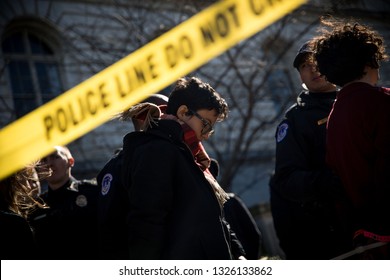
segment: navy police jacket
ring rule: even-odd
[[[127,221],[127,217],[129,209],[129,200],[126,188],[123,186],[121,172],[123,155],[123,151],[121,148],[105,165],[99,173],[97,177],[97,181],[99,189],[98,200],[98,239],[99,257],[102,259],[129,259],[128,244]]]
[[[270,181],[271,201],[271,209],[276,232],[279,238],[281,247],[285,251],[287,258],[310,259],[328,259],[341,253],[338,243],[341,239],[338,232],[339,222],[336,215],[334,199],[342,189],[340,179],[335,176],[325,162],[326,148],[326,128],[327,120],[336,96],[336,92],[323,93],[311,93],[305,91],[300,94],[296,103],[287,112],[278,127],[275,135],[276,143],[276,149],[275,172]]]
[[[95,180],[85,180],[79,181],[72,177],[64,186],[54,191],[49,188],[47,192],[44,193],[40,196],[49,208],[37,210],[30,218],[30,223],[32,226],[40,255],[39,258],[44,259],[74,260],[81,259],[98,259],[97,248],[97,197],[98,189]]]

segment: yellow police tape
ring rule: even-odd
[[[192,71],[236,44],[240,41],[249,37],[282,17],[305,2],[305,0],[225,0],[216,3],[124,58],[46,104],[4,128],[0,132],[0,179],[9,175],[21,168],[26,164],[51,152],[54,145],[64,145],[74,140],[107,121],[116,113],[131,106],[171,84],[178,78]]]

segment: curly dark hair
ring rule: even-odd
[[[221,121],[227,118],[228,112],[228,106],[225,100],[207,83],[202,81],[196,77],[187,77],[178,79],[174,88],[169,97],[166,113],[169,114],[176,115],[178,108],[182,105],[186,105],[190,109],[194,111],[202,109],[215,110],[218,116],[217,121]]]
[[[324,75],[328,81],[337,85],[342,86],[349,82],[362,78],[365,74],[364,68],[367,66],[378,70],[380,61],[387,59],[385,52],[384,40],[377,32],[364,25],[354,22],[344,22],[331,19],[322,19],[323,26],[321,30],[322,34],[315,38],[314,51],[318,67],[320,73]]]

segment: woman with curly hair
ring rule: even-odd
[[[37,163],[33,163],[16,172],[10,176],[0,181],[0,239],[2,242],[0,253],[1,259],[33,259],[36,253],[34,240],[32,231],[27,221],[28,214],[36,207],[45,207],[36,199],[39,192],[40,184],[37,169]],[[44,174],[49,171],[41,171]]]
[[[341,178],[346,198],[341,205],[340,209],[350,232],[351,240],[356,246],[363,245],[372,245],[379,246],[374,250],[370,250],[361,255],[362,258],[385,259],[390,258],[390,200],[390,88],[378,86],[380,62],[387,58],[382,36],[367,26],[353,22],[323,21],[324,27],[321,35],[317,38],[315,48],[315,56],[320,73],[326,76],[328,81],[342,87],[338,94],[329,118],[327,130],[327,162]]]

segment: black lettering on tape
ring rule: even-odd
[[[110,106],[110,104],[108,100],[107,101],[108,96],[106,92],[104,91],[105,83],[101,83],[99,86],[99,90],[101,102],[102,108],[106,108]]]
[[[182,57],[186,60],[190,59],[193,55],[194,54],[194,50],[193,45],[190,38],[188,36],[184,35],[179,37],[179,41],[178,39],[177,45],[169,44],[165,46],[165,53],[166,61],[169,67],[174,68],[180,61]]]
[[[158,73],[156,71],[156,65],[153,60],[153,54],[149,55],[137,65],[133,66],[133,68],[137,82],[137,87],[141,86],[149,82],[149,81],[158,77]]]
[[[178,56],[177,51],[173,45],[172,44],[168,44],[170,45],[165,46],[165,55],[168,66],[171,68],[175,67],[178,61]]]
[[[203,41],[203,46],[206,47],[215,42],[214,35],[213,37],[212,27],[210,23],[208,23],[208,26],[203,26],[202,25],[201,30]]]
[[[249,0],[250,4],[250,7],[252,11],[255,15],[261,15],[264,11],[265,7],[264,6],[263,0]]]
[[[263,14],[267,6],[274,6],[275,4],[283,2],[285,0],[266,0],[268,1],[260,0],[249,0],[250,4],[250,7],[252,11],[255,15],[259,15]],[[268,3],[263,3],[266,2]]]
[[[125,97],[133,90],[135,82],[132,75],[132,69],[126,69],[125,72],[125,77],[124,82],[120,77],[120,75],[115,75],[114,77],[117,89],[117,92],[121,98],[124,98]]]
[[[156,65],[153,60],[154,56],[153,55],[149,55],[147,58],[148,66],[148,71],[149,69],[151,79],[155,79],[158,78],[158,73],[156,71]]]
[[[78,97],[78,102],[80,110],[79,110],[81,113],[81,121],[82,121],[86,118],[86,114],[87,110],[86,109],[85,102],[82,101],[84,100],[80,97]]]
[[[100,108],[106,108],[110,106],[107,92],[104,89],[106,83],[100,83],[98,87],[98,93],[95,94],[93,90],[87,91],[85,95],[79,97],[76,103],[69,103],[63,107],[57,108],[54,114],[50,114],[45,116],[43,120],[46,132],[46,136],[47,140],[51,140],[51,134],[54,129],[57,129],[61,132],[66,132],[71,125],[76,126],[86,119],[87,115],[94,115],[98,112]]]
[[[240,27],[240,24],[236,9],[236,5],[231,5],[233,6],[228,7],[227,12],[231,15],[233,20],[236,27]]]
[[[68,109],[70,114],[70,118],[74,126],[75,124],[75,126],[81,121],[83,120],[81,118],[79,119],[78,120],[73,109],[73,107],[71,103],[68,104]]]
[[[226,8],[226,10],[218,12],[213,20],[200,27],[201,32],[203,40],[203,47],[207,47],[214,43],[219,38],[224,38],[232,34],[234,27],[238,28],[240,25],[236,10],[236,5],[234,4]]]
[[[140,86],[147,83],[149,79],[156,79],[158,76],[157,69],[157,65],[155,64],[153,59],[154,57],[153,55],[149,55],[144,62],[139,63],[138,65],[132,66],[124,71],[124,78],[122,78],[120,74],[114,76],[115,84],[116,84],[117,92],[121,98],[125,98],[127,95]]]
[[[67,117],[64,109],[63,108],[59,108],[56,113],[57,126],[61,132],[65,132],[67,129]]]
[[[87,92],[86,96],[86,100],[88,112],[92,115],[95,115],[97,111],[97,105],[90,101],[93,100],[94,96],[94,92],[91,90]]]
[[[229,25],[228,20],[225,16],[224,14],[220,13],[216,15],[215,25],[219,35],[222,37],[226,37],[228,35],[229,31]]]
[[[48,115],[44,117],[44,125],[46,129],[46,136],[47,140],[50,140],[50,132],[54,127],[54,123],[53,118],[49,115]]]
[[[270,6],[274,6],[275,3],[281,3],[285,1],[283,0],[268,0],[268,2]]]
[[[146,84],[146,80],[144,72],[141,66],[143,65],[137,65],[139,66],[134,66],[134,68],[133,68],[136,75],[137,80],[139,85]]]
[[[146,56],[139,66],[141,68],[135,68],[136,70],[137,77],[139,82],[138,86],[141,86],[145,84],[158,77],[157,66],[154,62],[154,56],[155,55],[151,54],[147,56]]]
[[[181,52],[183,56],[185,59],[189,59],[193,56],[194,52],[194,49],[191,41],[189,37],[187,36],[182,36],[179,41],[180,47]]]

